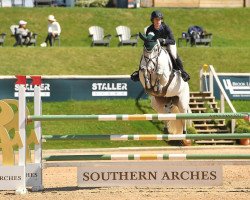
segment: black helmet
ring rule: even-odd
[[[160,11],[156,10],[157,11],[153,11],[151,14],[151,19],[152,23],[154,18],[158,18],[163,19],[163,15]]]

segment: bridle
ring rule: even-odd
[[[162,47],[158,44],[157,43],[158,49],[157,47],[158,53],[152,58],[147,57],[143,52],[143,55],[141,59],[145,58],[144,59],[146,63],[146,69],[148,69],[148,66],[150,62],[152,62],[154,66],[154,71],[156,71],[158,67],[158,59],[161,53],[162,49]],[[144,47],[144,51],[151,52],[147,50],[145,46]],[[155,58],[155,63],[154,61]]]
[[[145,55],[145,53],[144,52],[141,58],[141,62],[144,57],[144,60],[146,64],[145,69],[144,67],[145,72],[149,72],[150,75],[148,76],[151,76],[151,73],[149,71],[148,66],[150,62],[152,62],[154,67],[153,70],[153,71],[157,71],[159,66],[158,63],[158,59],[160,55],[162,52],[162,50],[166,52],[167,53],[168,53],[167,50],[166,50],[159,45],[160,44],[156,44],[158,45],[157,51],[158,49],[158,52],[154,57],[150,58]],[[171,71],[168,82],[167,82],[166,86],[163,87],[162,93],[166,93],[168,89],[168,88],[172,81],[175,75],[174,76],[174,71],[169,64],[170,71]],[[150,51],[147,50],[145,46],[144,47],[144,51],[151,52],[155,47]],[[147,76],[145,73],[144,76],[145,82],[146,80]],[[156,82],[155,83],[156,85]]]

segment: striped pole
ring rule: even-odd
[[[249,119],[250,113],[190,113],[188,114],[184,113],[180,113],[178,114],[141,114],[129,115],[125,114],[109,115],[39,115],[41,116],[29,115],[28,117],[28,121],[54,121],[73,120],[87,120],[108,121],[141,121],[162,120],[166,120],[187,119]]]
[[[234,134],[230,133],[228,134],[178,134],[174,135],[170,134],[151,134],[145,135],[133,134],[125,135],[127,134],[122,135],[118,134],[100,135],[96,134],[88,135],[45,135],[44,134],[43,139],[50,140],[103,140],[118,141],[141,140],[139,141],[152,140],[164,140],[168,141],[173,140],[180,140],[191,139],[195,140],[204,139],[241,139],[250,138],[250,133],[246,133]]]
[[[250,159],[250,154],[98,154],[96,155],[56,155],[45,157],[44,160],[49,161],[73,161],[92,160],[207,160],[228,159]]]

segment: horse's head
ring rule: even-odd
[[[148,93],[154,96],[164,96],[167,90],[166,84],[170,81],[171,83],[173,75],[169,78],[172,71],[170,62],[170,58],[167,52],[161,46],[159,41],[155,35],[150,33],[147,36],[143,34],[139,33],[140,38],[144,41],[144,46],[143,55],[140,62],[140,68],[139,75],[141,83]],[[164,86],[164,91],[163,89]]]
[[[157,66],[157,58],[159,57],[161,50],[161,46],[158,40],[154,34],[153,33],[149,33],[147,36],[144,34],[139,33],[140,38],[144,41],[144,48],[143,55],[146,62],[146,66],[147,70],[151,72],[152,71],[156,70]]]

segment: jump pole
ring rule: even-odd
[[[130,115],[126,114],[106,115],[40,115],[42,116],[36,115],[29,115],[27,119],[29,120],[27,121],[57,121],[78,120],[82,120],[109,121],[142,121],[163,120],[175,120],[182,119],[180,120],[189,119],[242,119],[249,120],[250,116],[250,113],[197,113],[187,113],[189,114],[183,113],[180,113],[176,114],[138,114]]]
[[[37,177],[38,181],[37,181],[35,186],[32,187],[32,190],[35,191],[40,191],[44,189],[43,185],[42,176],[42,134],[41,121],[35,121],[34,124],[34,128],[36,136],[38,140],[38,145],[37,143],[34,147],[34,160],[35,164],[39,165],[38,170],[39,177]],[[41,92],[40,87],[42,82],[41,77],[42,76],[31,76],[32,80],[32,83],[31,83],[34,87],[34,114],[37,115],[42,115],[42,105]]]
[[[23,180],[22,178],[22,183],[21,185],[16,191],[17,194],[25,194],[28,192],[26,188],[26,147],[27,149],[26,142],[26,76],[16,75],[17,80],[16,84],[18,84],[18,96],[19,100],[18,103],[18,108],[19,112],[18,115],[19,119],[18,120],[19,132],[22,143],[23,146],[19,148],[19,159],[18,164],[19,166],[23,166],[22,174]]]
[[[78,134],[74,135],[73,134],[69,135],[44,135],[42,138],[46,140],[99,140],[120,141],[140,141],[151,140],[149,141],[158,140],[163,140],[167,141],[174,140],[181,140],[190,139],[194,140],[203,139],[241,139],[250,138],[250,133],[244,133],[236,134],[231,133],[227,134],[174,134],[176,135],[170,134],[123,134],[125,135],[119,134],[107,134],[103,135],[97,134],[86,135],[82,134],[82,135]]]
[[[236,160],[242,159],[246,160],[245,159],[249,160],[250,158],[250,154],[98,154],[94,155],[93,154],[89,155],[54,155],[45,157],[44,160],[49,161],[76,161],[97,160],[114,160],[118,161],[131,160],[175,160],[177,161],[182,160],[215,160],[222,159],[220,160],[234,159],[238,159]]]

